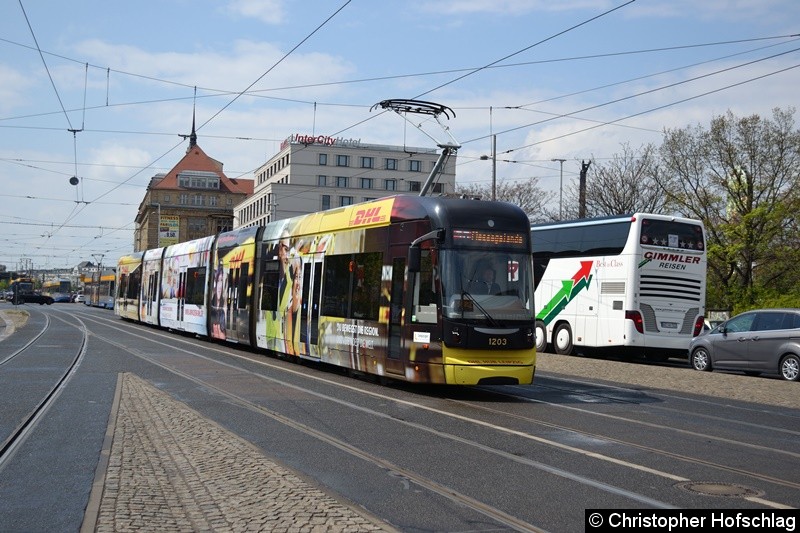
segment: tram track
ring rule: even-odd
[[[712,468],[723,471],[729,472],[794,489],[800,490],[800,483],[733,467],[701,458],[686,455],[614,437],[606,434],[591,432],[564,425],[549,422],[526,416],[518,415],[480,405],[469,403],[470,408],[483,410],[497,416],[509,417],[552,429],[564,431],[585,437],[609,442],[693,464]],[[785,454],[797,458],[800,454],[781,450],[770,449],[771,452]],[[693,435],[706,439],[723,440],[717,437],[706,434],[693,433]],[[466,406],[467,402],[451,400]],[[627,422],[638,422],[628,418]],[[534,400],[540,403],[553,403]],[[519,396],[509,395],[515,398],[520,398]]]
[[[25,344],[1,359],[0,360],[0,367],[12,360],[18,355],[24,352],[37,342],[38,339],[46,333],[50,326],[50,318],[48,314],[44,314],[45,322],[39,332],[38,332]]]
[[[377,397],[410,407],[434,411],[442,415],[485,427],[516,437],[555,447],[567,451],[662,477],[674,483],[691,481],[682,476],[621,460],[586,449],[568,445],[503,426],[452,413],[442,413],[437,409],[338,382],[274,364],[254,354],[239,354],[210,344],[205,350],[241,359],[277,370],[291,373],[370,396]],[[527,417],[522,417],[500,410],[484,409],[496,419],[500,416],[516,416],[520,420],[607,441],[634,448],[666,458],[754,479],[792,489],[800,489],[800,483],[666,450],[594,433],[563,425],[548,423]],[[488,447],[478,442],[403,420],[393,419],[397,423],[406,424],[416,430],[428,432],[475,447],[503,458],[584,484],[594,488],[618,494],[652,507],[669,508],[669,504],[554,467]],[[395,465],[387,464],[382,460],[307,426],[300,426],[296,428],[382,467],[389,468],[421,486],[438,493],[449,492]],[[218,388],[211,383],[183,373],[182,377],[189,379],[205,387],[209,387],[246,408],[257,411],[291,426],[295,422],[235,394]],[[365,408],[348,402],[317,394],[305,388],[300,388],[287,382],[233,365],[236,370],[283,386],[296,388],[304,393],[339,403],[344,407],[367,412],[374,416],[389,417],[390,415]],[[775,508],[785,508],[784,504],[752,496],[751,502]],[[133,354],[172,372],[180,371],[142,353]],[[456,493],[454,497],[459,503],[477,509],[476,503]],[[116,326],[108,326],[153,342],[152,335],[144,336]],[[194,356],[231,366],[212,357],[200,355],[190,350],[183,350]],[[691,436],[698,438],[717,437],[713,435],[690,432]],[[179,342],[198,346],[195,342],[181,338]],[[174,335],[162,334],[165,339],[176,341]],[[511,394],[517,400],[537,401]],[[477,404],[470,402],[460,402],[474,408]],[[662,430],[683,430],[658,426]],[[126,346],[116,343],[120,348],[129,350]],[[784,452],[792,457],[798,455],[791,452]],[[497,394],[496,389],[488,389]],[[117,342],[105,338],[109,342]]]
[[[69,324],[81,331],[80,341],[74,347],[74,356],[68,357],[65,367],[52,376],[52,382],[44,391],[32,391],[33,398],[23,395],[19,395],[17,402],[23,402],[27,401],[28,405],[23,408],[25,414],[18,418],[17,424],[5,435],[0,436],[3,440],[0,444],[0,471],[37,426],[39,422],[55,401],[74,374],[86,352],[87,347],[88,331],[85,324],[81,319],[76,317],[79,325]],[[51,325],[50,317],[45,313],[46,320],[42,329],[28,342],[3,360],[0,364],[9,363],[13,360],[17,364],[27,354],[32,353],[42,341],[46,340],[46,336]],[[1,373],[6,367],[0,367]]]
[[[262,405],[257,404],[239,395],[162,362],[146,354],[107,337],[94,335],[98,338],[144,360],[180,377],[210,390],[241,407],[262,416],[266,416],[284,425],[336,448],[386,471],[395,477],[403,479],[419,487],[448,499],[459,505],[469,508],[497,522],[520,532],[543,533],[545,530],[529,523],[429,478],[370,453],[330,434],[292,419]],[[239,372],[290,387],[296,386],[238,367],[233,367]],[[189,351],[192,356],[200,357],[230,367],[230,365]],[[360,407],[340,400],[339,402],[355,409],[364,410]],[[310,392],[302,388],[305,393]]]

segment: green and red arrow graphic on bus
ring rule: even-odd
[[[549,324],[569,303],[581,290],[588,287],[591,281],[592,277],[590,273],[593,261],[581,261],[581,267],[571,279],[562,281],[562,287],[541,310],[536,317],[538,320],[542,320],[545,324]]]

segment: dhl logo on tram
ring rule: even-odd
[[[371,207],[373,208],[360,209],[355,212],[355,216],[349,221],[349,226],[355,226],[379,223],[387,221],[386,214],[381,214],[382,208],[380,207]]]

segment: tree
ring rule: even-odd
[[[658,177],[662,188],[687,216],[701,219],[706,224],[709,259],[708,306],[740,310],[773,301],[800,304],[800,270],[797,266],[800,255],[800,238],[797,215],[800,204],[799,182],[800,134],[794,127],[794,109],[785,110],[775,109],[771,120],[755,115],[739,118],[730,113],[713,118],[709,130],[696,126],[667,131],[660,150],[664,171]]]
[[[606,216],[637,212],[645,212],[656,213],[671,212],[670,196],[663,190],[659,178],[660,167],[657,147],[651,144],[645,145],[637,149],[632,149],[628,143],[622,145],[622,154],[616,154],[607,162],[592,161],[592,169],[586,181],[586,217]],[[565,219],[578,218],[579,206],[579,183],[574,183],[565,190]]]
[[[545,206],[552,201],[555,195],[551,192],[546,192],[538,186],[538,178],[532,177],[524,181],[499,180],[496,184],[495,191],[495,199],[507,202],[520,206],[533,222],[538,222],[548,220]],[[492,185],[488,184],[471,184],[467,186],[456,184],[456,194],[460,196],[479,198],[489,201],[492,197]]]

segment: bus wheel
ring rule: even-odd
[[[556,327],[553,336],[553,343],[556,354],[569,355],[573,352],[573,344],[571,328],[568,323],[562,323]]]
[[[547,338],[546,327],[544,323],[540,321],[537,321],[535,327],[535,340],[536,344],[535,348],[537,352],[545,352],[547,345]]]

